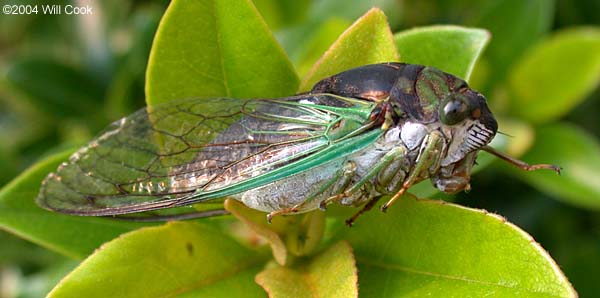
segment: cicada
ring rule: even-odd
[[[180,101],[146,108],[113,123],[101,134],[75,153],[44,180],[36,203],[44,208],[69,214],[95,216],[113,216],[186,206],[229,198],[239,200],[248,207],[268,213],[268,217],[306,212],[334,203],[352,206],[364,206],[348,221],[349,225],[363,212],[372,208],[379,198],[388,196],[389,200],[380,207],[384,211],[413,185],[429,178],[434,186],[443,192],[452,193],[470,189],[470,177],[478,151],[484,150],[526,170],[545,169],[560,170],[555,165],[529,165],[496,151],[488,145],[497,133],[497,123],[483,96],[469,87],[466,81],[432,67],[398,63],[384,63],[358,67],[321,80],[307,93],[284,98],[235,99],[231,98],[204,98]],[[185,218],[189,208],[177,208]]]

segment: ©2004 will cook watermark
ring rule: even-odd
[[[54,15],[92,15],[94,12],[93,7],[89,5],[78,6],[69,4],[65,5],[55,4],[36,4],[30,5],[16,4],[12,5],[8,4],[3,6],[2,12],[6,15],[29,15],[33,14]]]

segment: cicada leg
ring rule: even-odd
[[[375,188],[379,193],[383,194],[387,194],[394,193],[398,191],[404,181],[408,171],[410,167],[408,161],[405,159],[402,158],[395,160],[381,170],[378,174],[375,183]]]
[[[333,202],[337,202],[347,197],[351,196],[361,189],[365,184],[370,182],[378,173],[387,167],[395,161],[404,157],[407,151],[405,147],[396,147],[387,153],[371,168],[367,174],[362,177],[359,181],[354,184],[347,190],[337,195],[330,197],[320,203],[320,208],[324,209],[326,205]]]
[[[368,211],[372,209],[375,204],[380,200],[382,196],[380,195],[381,196],[376,196],[372,198],[357,212],[351,217],[345,221],[346,225],[351,227],[356,219],[361,215]]]
[[[353,177],[356,172],[356,164],[351,161],[347,161],[342,170],[335,176],[326,183],[316,191],[310,195],[301,203],[291,207],[271,212],[267,216],[267,220],[269,224],[274,216],[281,215],[297,213],[304,210],[305,207],[315,199],[319,197],[329,189],[333,187],[332,193],[334,193],[345,190],[351,182]]]
[[[529,171],[533,171],[541,169],[546,169],[555,171],[559,176],[561,173],[561,167],[555,165],[547,164],[537,164],[531,165],[524,162],[520,160],[514,158],[508,155],[496,150],[489,146],[485,146],[481,148],[481,149],[519,168],[523,170]]]
[[[439,131],[434,131],[427,135],[424,141],[426,144],[418,156],[416,163],[409,175],[403,183],[402,186],[392,198],[381,207],[381,211],[384,212],[416,182],[418,181],[423,171],[428,170],[433,163],[439,163],[439,149],[443,144],[443,137]]]

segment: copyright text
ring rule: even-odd
[[[18,5],[12,5],[8,4],[3,6],[2,10],[3,14],[8,15],[30,15],[34,14],[51,15],[91,15],[94,13],[93,9],[90,5],[78,6],[69,4],[67,5],[53,4],[41,5],[43,4],[25,5],[20,4]]]

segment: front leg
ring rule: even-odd
[[[441,149],[444,145],[444,139],[440,131],[435,130],[425,137],[423,146],[417,158],[416,163],[409,175],[403,183],[399,191],[387,202],[380,209],[384,212],[415,183],[421,180],[423,174],[430,170],[430,166],[439,167],[440,153]]]

